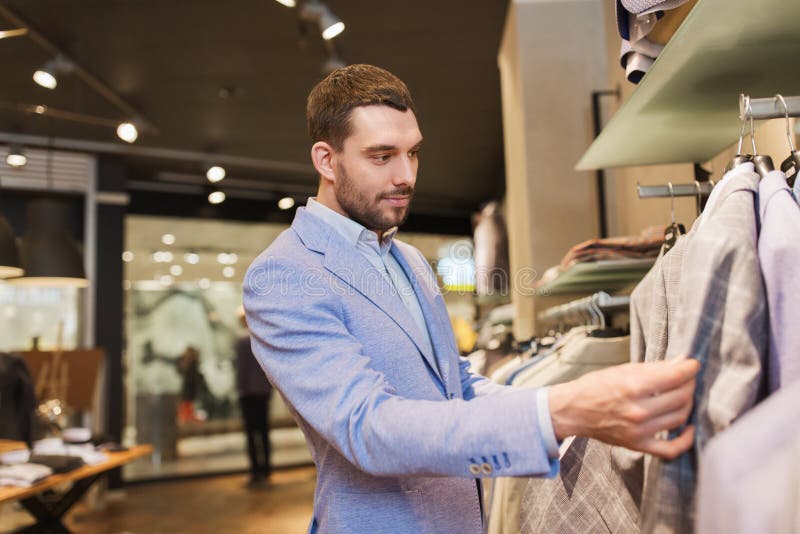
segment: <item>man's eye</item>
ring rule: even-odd
[[[419,153],[419,150],[409,151],[409,157],[413,158],[417,158]]]
[[[373,156],[373,159],[377,160],[375,161],[383,162],[388,161],[388,160],[390,157],[390,155],[386,154],[379,154],[381,155],[377,155]]]

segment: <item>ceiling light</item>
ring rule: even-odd
[[[35,113],[40,114],[40,115],[46,113],[47,109],[47,106],[43,105],[36,105],[34,109]]]
[[[11,278],[20,276],[24,274],[21,264],[17,242],[12,229],[10,225],[4,217],[0,213],[0,279]]]
[[[226,175],[226,171],[223,167],[214,165],[208,168],[206,175],[208,180],[212,183],[216,183],[224,179]]]
[[[70,61],[61,56],[55,57],[33,73],[33,80],[39,85],[45,88],[52,90],[57,87],[57,75],[61,73],[68,73],[72,71],[74,66]]]
[[[127,263],[132,262],[134,258],[134,256],[133,252],[129,251],[124,251],[122,254],[122,260]]]
[[[8,165],[14,168],[19,168],[25,166],[27,163],[27,158],[19,145],[11,145],[7,156],[6,161]]]
[[[230,266],[226,266],[223,270],[223,276],[227,278],[232,278],[235,274],[235,270],[234,268]]]
[[[167,233],[167,234],[162,235],[161,240],[163,244],[167,245],[171,245],[175,243],[175,236],[172,234]]]
[[[198,264],[200,259],[199,255],[197,253],[191,252],[190,253],[186,253],[184,256],[184,261],[189,264],[194,265]]]
[[[318,0],[308,0],[302,4],[300,15],[303,20],[317,23],[323,39],[330,40],[334,38],[343,32],[345,28],[344,23],[324,4]]]
[[[283,210],[287,210],[293,207],[294,207],[295,203],[294,199],[291,197],[282,197],[278,202],[278,207]]]
[[[174,276],[180,276],[183,272],[183,268],[179,265],[175,264],[170,267],[170,274]]]
[[[14,283],[29,285],[54,287],[61,286],[87,287],[89,282],[85,275],[83,263],[83,256],[77,244],[68,231],[72,217],[72,208],[69,202],[59,198],[43,197],[28,202],[26,209],[26,232],[22,240],[21,252],[22,264],[26,274],[22,277],[14,280]]]
[[[0,31],[0,39],[22,36],[26,35],[28,32],[27,28],[21,28],[17,29],[7,30]]]
[[[218,264],[227,265],[231,265],[235,264],[238,260],[238,256],[234,253],[220,253],[217,257]]]
[[[294,0],[275,0],[279,3],[287,7],[292,8],[296,6],[296,1]]]
[[[168,251],[158,251],[153,254],[153,260],[157,263],[171,263],[173,260],[173,254]]]
[[[211,285],[211,281],[207,278],[202,278],[198,280],[198,286],[202,289],[208,289]]]
[[[219,204],[225,201],[226,197],[225,193],[220,190],[215,190],[208,194],[208,201],[212,204]]]
[[[138,130],[136,126],[133,122],[123,122],[118,125],[116,132],[118,137],[122,140],[128,143],[133,143],[137,140],[138,136]]]

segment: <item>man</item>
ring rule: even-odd
[[[586,436],[672,458],[689,447],[694,436],[690,427],[672,442],[652,438],[659,430],[677,428],[688,418],[698,365],[693,361],[628,365],[591,374],[571,383],[535,390],[503,388],[467,371],[468,361],[459,358],[442,296],[438,292],[435,276],[419,251],[393,238],[397,228],[406,218],[413,195],[422,140],[411,97],[404,83],[385,70],[364,64],[336,70],[310,91],[307,109],[312,161],[321,178],[317,197],[298,210],[291,228],[280,235],[252,264],[245,279],[244,302],[255,354],[268,377],[281,394],[307,437],[318,472],[311,532],[359,533],[390,532],[481,533],[483,520],[479,478],[498,476],[551,476],[558,467],[558,442],[570,435]]]
[[[271,470],[270,458],[271,452],[269,437],[269,405],[271,386],[264,376],[252,351],[249,332],[243,308],[239,312],[240,323],[246,330],[244,335],[237,339],[235,347],[236,357],[236,381],[238,397],[243,420],[250,464],[250,478],[247,484],[248,488],[266,488]]]

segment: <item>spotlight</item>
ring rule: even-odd
[[[170,274],[174,276],[180,276],[183,272],[183,268],[179,265],[175,264],[170,267]]]
[[[318,0],[307,0],[302,6],[300,14],[301,18],[309,22],[316,22],[319,27],[323,40],[331,40],[343,32],[345,28],[344,23],[324,4]]]
[[[278,207],[282,210],[286,210],[290,209],[294,207],[295,203],[294,199],[291,197],[283,197],[285,198],[281,198],[278,202]]]
[[[6,159],[7,164],[11,167],[16,168],[24,167],[27,163],[27,158],[19,145],[11,145]]]
[[[172,234],[168,233],[163,235],[162,234],[161,240],[163,244],[167,245],[171,245],[175,243],[175,236]]]
[[[128,143],[133,143],[137,140],[138,136],[138,129],[134,122],[123,122],[118,125],[116,132],[118,137],[122,140]]]
[[[127,263],[133,261],[134,257],[134,256],[133,252],[129,251],[124,251],[122,254],[122,260]]]
[[[193,252],[189,252],[184,255],[184,261],[189,264],[194,265],[198,264],[200,260],[200,258],[198,254]]]
[[[296,1],[294,0],[275,0],[279,3],[287,7],[292,8],[296,6]]]
[[[36,105],[34,109],[35,113],[41,115],[46,113],[47,111],[47,106],[43,105]]]
[[[212,183],[216,183],[224,179],[226,175],[226,170],[220,166],[216,165],[209,167],[206,173],[207,179]]]
[[[33,80],[39,85],[45,88],[52,90],[57,87],[57,74],[71,72],[75,68],[73,64],[62,56],[59,56],[49,61],[33,74]]]
[[[225,193],[220,190],[214,190],[208,194],[208,199],[209,203],[214,204],[219,204],[225,201],[226,197]]]

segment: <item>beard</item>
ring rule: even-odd
[[[348,216],[369,230],[383,232],[391,228],[402,225],[408,217],[410,206],[410,202],[414,194],[414,188],[410,186],[400,187],[379,194],[374,197],[363,191],[359,190],[354,180],[349,177],[342,164],[337,164],[337,177],[334,189],[336,200]],[[398,195],[409,196],[409,204],[401,207],[382,206],[381,199]]]

